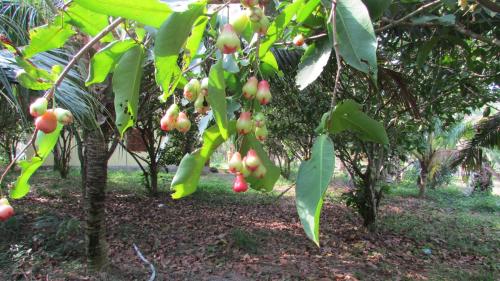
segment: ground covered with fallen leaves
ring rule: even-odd
[[[13,202],[17,215],[6,223],[0,223],[0,280],[148,280],[151,270],[138,258],[132,246],[136,244],[142,253],[155,267],[158,280],[496,280],[500,274],[500,198],[495,196],[466,197],[454,189],[433,190],[425,200],[415,198],[416,189],[408,187],[394,188],[383,201],[378,228],[373,232],[368,232],[354,210],[346,207],[340,200],[340,194],[344,187],[339,182],[331,188],[324,203],[321,218],[320,249],[306,238],[297,216],[292,192],[278,198],[279,192],[265,195],[254,192],[236,195],[230,191],[230,179],[226,176],[210,175],[203,178],[200,190],[194,196],[174,201],[165,193],[155,199],[146,195],[139,174],[111,172],[107,200],[107,236],[111,265],[107,272],[92,276],[86,270],[84,256],[84,215],[78,175],[74,173],[67,180],[60,180],[55,173],[39,173],[31,192],[26,198]],[[171,176],[163,175],[161,182],[167,186]]]

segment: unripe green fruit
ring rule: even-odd
[[[198,79],[192,79],[185,85],[183,95],[189,102],[195,101],[200,92],[201,86],[201,85]]]
[[[74,118],[71,112],[65,109],[59,108],[57,108],[53,110],[59,122],[64,125],[69,125],[73,123],[74,119]]]
[[[235,152],[232,156],[228,164],[228,169],[230,173],[236,173],[241,171],[243,166],[241,155],[239,152]]]
[[[254,119],[254,123],[256,127],[260,127],[265,126],[266,122],[264,114],[261,112],[257,112],[259,113],[254,114],[253,119]]]
[[[247,152],[247,153],[245,161],[245,164],[248,169],[253,172],[254,171],[262,164],[260,159],[257,154],[255,150],[251,149]]]
[[[241,0],[241,4],[245,7],[251,7],[255,6],[259,4],[259,0]]]
[[[57,127],[57,118],[55,114],[52,110],[47,110],[44,114],[40,116],[35,119],[35,128],[38,130],[43,132],[47,134],[52,133]]]
[[[48,105],[48,101],[46,98],[42,97],[37,99],[30,105],[30,115],[34,116],[32,117],[37,117],[43,115],[47,110]]]
[[[261,141],[261,142],[266,140],[268,135],[268,131],[265,125],[261,127],[256,127],[255,132],[255,136],[257,139],[257,140]]]
[[[270,22],[267,16],[263,16],[259,22],[259,27],[255,32],[259,33],[261,35],[266,35],[268,29],[270,24]]]
[[[199,95],[194,104],[195,110],[197,113],[202,114],[206,114],[210,109],[207,102],[206,103],[205,97],[202,93],[201,95]]]
[[[237,35],[233,28],[231,24],[225,24],[223,27],[221,32],[217,40],[216,45],[222,53],[227,54],[231,54],[237,51],[240,47],[240,40]]]
[[[243,135],[247,134],[251,132],[253,127],[253,122],[251,119],[251,112],[242,112],[239,117],[236,124],[236,128],[239,134]]]
[[[231,21],[231,25],[233,26],[235,32],[239,35],[241,35],[249,24],[249,18],[247,14],[246,13],[242,13]]]
[[[272,96],[270,92],[270,88],[269,83],[265,80],[261,80],[258,85],[258,89],[256,94],[256,98],[259,102],[261,105],[265,105],[269,103],[271,101],[272,97]]]
[[[252,175],[257,178],[260,179],[264,178],[267,172],[267,170],[264,165],[259,165],[256,170],[252,172]]]
[[[209,78],[203,78],[201,84],[201,94],[206,97],[207,95],[208,97],[209,82]]]
[[[264,13],[262,9],[259,7],[252,7],[247,10],[247,11],[249,19],[253,22],[260,22],[260,20],[264,17]]]
[[[241,174],[245,177],[247,177],[251,175],[251,172],[247,167],[245,163],[246,159],[246,155],[244,158],[243,156],[242,163],[242,167],[240,171]]]
[[[187,116],[186,113],[182,112],[180,112],[177,119],[176,123],[176,127],[178,131],[182,133],[186,133],[190,129],[191,125],[191,122]]]
[[[255,97],[257,90],[258,85],[258,81],[256,77],[254,76],[252,77],[250,77],[245,84],[242,89],[243,95],[246,99],[251,100]]]

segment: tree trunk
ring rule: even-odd
[[[420,174],[417,180],[417,185],[419,189],[419,196],[420,198],[424,197],[426,190],[428,178],[428,170],[427,163],[426,163],[423,161],[419,161],[420,165]]]
[[[86,132],[84,137],[85,153],[84,157],[86,165],[85,176],[85,189],[86,191],[85,202],[87,217],[86,232],[87,254],[88,263],[90,271],[101,271],[108,265],[107,244],[105,238],[105,198],[107,175],[107,143],[103,135],[98,129]]]

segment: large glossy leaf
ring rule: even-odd
[[[193,28],[193,25],[196,21],[203,13],[205,9],[205,2],[191,5],[189,10],[182,12],[174,12],[161,26],[156,37],[154,49],[156,72],[156,81],[161,86],[164,93],[163,98],[165,101],[171,94],[176,87],[181,77],[181,71],[177,63],[179,54],[182,48],[185,44]],[[198,39],[194,38],[189,46],[193,49]]]
[[[122,137],[125,131],[134,124],[137,117],[137,111],[139,99],[139,92],[142,75],[144,55],[144,50],[142,46],[136,45],[126,52],[122,57],[118,63],[113,76],[112,84],[115,97],[114,100],[114,104],[116,115],[115,123]]]
[[[376,56],[377,42],[370,16],[366,7],[361,0],[338,0],[337,5],[337,15],[336,19],[337,29],[337,37],[339,45],[340,54],[346,63],[360,71],[370,74],[375,82],[377,79],[377,61]]]
[[[136,45],[135,41],[131,39],[120,41],[115,41],[111,43],[93,56],[90,62],[90,67],[87,79],[85,84],[88,86],[96,83],[100,83],[104,81],[109,73],[112,71],[124,53]]]
[[[79,28],[83,32],[91,36],[95,36],[96,35],[109,24],[107,15],[89,10],[79,5],[78,3],[72,2],[66,10],[64,11],[65,15],[64,17],[65,21],[74,26]],[[105,42],[109,42],[113,40],[113,37],[111,33],[108,33],[101,41]]]
[[[179,199],[189,195],[195,192],[204,166],[216,148],[222,144],[225,140],[222,136],[217,126],[212,126],[204,131],[203,136],[203,144],[201,148],[192,154],[186,154],[182,160],[174,177],[171,184],[171,189],[175,191],[172,195],[172,199]],[[236,129],[235,127],[236,121],[229,122],[229,128],[230,134],[235,133]]]
[[[208,17],[202,16],[195,21],[191,34],[188,38],[186,42],[186,50],[184,54],[184,65],[185,67],[189,66],[194,56],[196,56],[200,46],[200,44],[208,22]]]
[[[53,83],[49,81],[41,80],[29,74],[25,71],[20,71],[16,73],[16,79],[19,84],[25,88],[33,90],[45,90],[50,89],[53,85]]]
[[[212,109],[217,125],[220,131],[221,135],[223,139],[227,139],[229,135],[228,130],[227,105],[225,88],[224,71],[222,65],[222,61],[220,61],[212,66],[210,70],[209,77],[209,87],[207,100]]]
[[[24,160],[19,162],[19,166],[21,167],[21,174],[18,178],[13,188],[10,193],[10,198],[18,199],[23,197],[30,191],[29,179],[44,162],[49,155],[56,144],[61,130],[63,126],[59,123],[55,131],[49,134],[46,134],[40,131],[37,134],[36,142],[37,152],[38,156],[34,156],[29,160]]]
[[[300,91],[304,89],[318,78],[321,74],[324,68],[327,64],[333,47],[331,41],[327,39],[311,44],[306,51],[302,57],[299,65],[297,74],[296,79],[296,83],[299,87]]]
[[[165,21],[172,11],[167,4],[157,0],[79,0],[75,0],[73,1],[85,8],[95,12],[118,17],[123,17],[128,19],[135,20],[141,23],[157,28]]]
[[[290,4],[284,9],[279,14],[271,24],[267,32],[265,39],[261,43],[259,50],[259,57],[263,57],[269,50],[274,43],[281,37],[288,26],[290,22],[297,13],[304,2],[304,0],[296,0],[291,4]]]
[[[47,25],[40,26],[35,28],[30,31],[30,43],[23,51],[24,56],[28,59],[38,53],[61,47],[65,44],[65,43],[75,32],[72,30],[70,25],[64,24],[61,17],[57,17],[54,23]]]
[[[296,184],[296,205],[299,217],[307,236],[319,246],[319,220],[324,196],[329,184],[334,171],[335,162],[334,145],[330,138],[326,135],[321,135],[316,140],[313,146],[311,159],[307,161],[302,162],[299,168]]]
[[[382,144],[388,144],[389,140],[386,131],[382,124],[367,115],[361,111],[361,105],[352,100],[346,100],[339,103],[330,115],[327,125],[328,131],[332,133],[339,133],[345,130],[350,130],[359,134],[359,137],[364,140],[376,142]]]
[[[264,150],[260,142],[256,139],[254,134],[251,133],[244,136],[241,146],[241,151],[242,155],[246,154],[249,149],[254,149],[257,153],[263,164],[266,168],[267,172],[264,178],[260,179],[250,176],[246,178],[247,182],[250,183],[250,187],[257,190],[262,191],[268,192],[273,190],[275,184],[280,176],[280,170],[269,158],[267,154]]]

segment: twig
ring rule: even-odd
[[[35,142],[38,131],[36,128],[29,142],[16,156],[8,165],[3,173],[0,178],[0,186],[3,181],[5,177],[13,166],[20,158],[25,151]],[[2,190],[0,187],[0,196],[2,196]],[[35,152],[36,154],[36,149]]]
[[[207,52],[206,58],[193,65],[189,66],[188,68],[183,71],[182,70],[182,74],[184,74],[190,71],[206,62],[209,57],[214,53],[216,49],[214,47],[208,54]]]
[[[337,64],[337,69],[336,73],[334,89],[332,94],[331,109],[332,109],[332,111],[336,104],[336,96],[339,86],[340,79],[342,68],[341,58],[340,55],[340,51],[337,39],[337,29],[336,18],[337,14],[336,10],[337,4],[337,0],[332,0],[332,8],[330,18],[330,20],[332,24],[333,42],[334,48]]]
[[[441,0],[436,0],[434,1],[423,5],[414,11],[399,19],[394,21],[391,23],[385,26],[379,28],[374,31],[379,32],[387,29],[402,22],[420,12],[441,2]]]
[[[149,281],[154,281],[156,278],[156,271],[154,265],[145,258],[142,254],[139,249],[134,242],[133,246],[136,253],[141,260],[150,267],[151,271],[151,275],[149,279]]]
[[[311,40],[322,38],[328,36],[328,34],[326,33],[321,33],[319,34],[310,36],[306,38],[304,38],[304,41],[313,41]],[[293,41],[287,41],[283,42],[277,42],[273,44],[274,46],[285,45],[292,45],[294,44]]]
[[[293,184],[291,185],[287,188],[287,189],[277,196],[275,201],[277,201],[282,197],[291,189],[296,186]]]
[[[85,53],[89,49],[101,39],[125,20],[123,18],[119,17],[110,24],[105,28],[91,40],[79,50],[66,66],[59,76],[55,83],[54,82],[54,87],[50,90],[45,93],[44,97],[49,100],[50,100],[54,94],[56,88],[61,84],[65,77],[69,72],[70,70]]]

